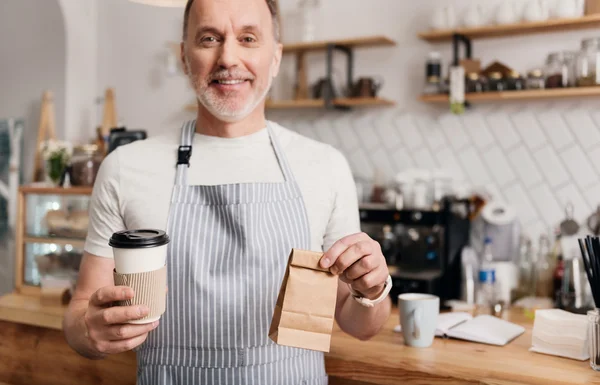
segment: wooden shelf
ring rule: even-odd
[[[316,51],[325,50],[329,44],[334,44],[351,48],[385,46],[392,46],[396,45],[396,42],[384,36],[374,36],[370,37],[324,41],[306,42],[284,44],[283,49],[283,53],[294,53],[310,51]]]
[[[24,236],[24,243],[41,243],[63,245],[72,245],[79,248],[83,248],[85,241],[84,239],[54,237],[50,236],[46,237],[28,236]]]
[[[68,188],[58,187],[53,187],[30,185],[19,186],[19,191],[26,194],[34,194],[57,195],[91,195],[93,188],[91,187],[72,187]]]
[[[536,90],[514,91],[466,94],[465,99],[470,102],[510,101],[513,100],[539,100],[584,97],[600,97],[600,86],[598,87],[588,87],[572,88],[556,89]],[[419,98],[420,101],[428,103],[448,103],[449,98],[448,95],[421,95]]]
[[[600,26],[600,14],[593,14],[577,18],[547,20],[542,22],[532,22],[503,25],[497,25],[474,28],[462,28],[451,30],[440,30],[424,32],[419,34],[419,38],[432,42],[436,42],[451,41],[453,33],[458,33],[466,36],[472,39],[501,37],[539,33],[560,32],[581,29],[591,28]]]

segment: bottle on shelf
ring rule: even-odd
[[[497,295],[497,287],[496,274],[492,251],[492,239],[486,236],[484,248],[479,270],[479,277],[478,304],[484,307],[489,308],[495,304]]]

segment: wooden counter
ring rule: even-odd
[[[532,385],[551,385],[600,384],[600,373],[593,371],[589,365],[589,361],[579,361],[528,352],[531,343],[533,322],[515,311],[504,318],[526,327],[526,332],[504,347],[493,346],[457,340],[436,338],[431,348],[412,348],[404,345],[402,335],[392,330],[398,323],[398,313],[395,309],[383,330],[371,340],[366,342],[359,341],[345,334],[338,329],[334,331],[330,353],[326,357],[326,366],[330,379],[330,385],[395,384],[409,385],[414,384],[454,384],[459,385],[478,384],[503,385],[507,384]]]
[[[78,385],[82,384],[105,385],[136,385],[136,361],[134,351],[112,356],[104,360],[89,360],[80,356],[66,343],[61,327],[64,307],[41,306],[38,298],[12,294],[0,298],[0,384],[21,385]]]
[[[531,337],[532,321],[513,313],[507,318],[526,327],[525,333],[504,347],[498,347],[456,340],[447,340],[436,338],[432,347],[421,349],[403,346],[402,334],[393,332],[393,328],[398,322],[398,312],[394,310],[384,329],[370,341],[362,342],[345,334],[335,327],[332,340],[331,352],[326,355],[326,365],[331,385],[398,384],[409,385],[442,384],[545,385],[600,384],[600,374],[590,369],[588,361],[577,361],[529,352]],[[64,308],[51,308],[40,306],[38,298],[11,295],[0,298],[0,385],[4,382],[13,385],[74,385],[78,384],[111,385],[135,385],[136,361],[134,352],[116,355],[100,361],[88,360],[77,355],[67,344],[60,329]]]

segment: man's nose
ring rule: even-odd
[[[235,39],[227,39],[221,47],[218,64],[221,68],[229,68],[234,67],[238,65],[240,60],[239,53],[240,48]]]

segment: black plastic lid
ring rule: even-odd
[[[148,248],[162,246],[168,244],[170,240],[167,234],[163,230],[145,229],[139,229],[137,230],[126,230],[114,233],[110,239],[109,245],[116,248]]]

